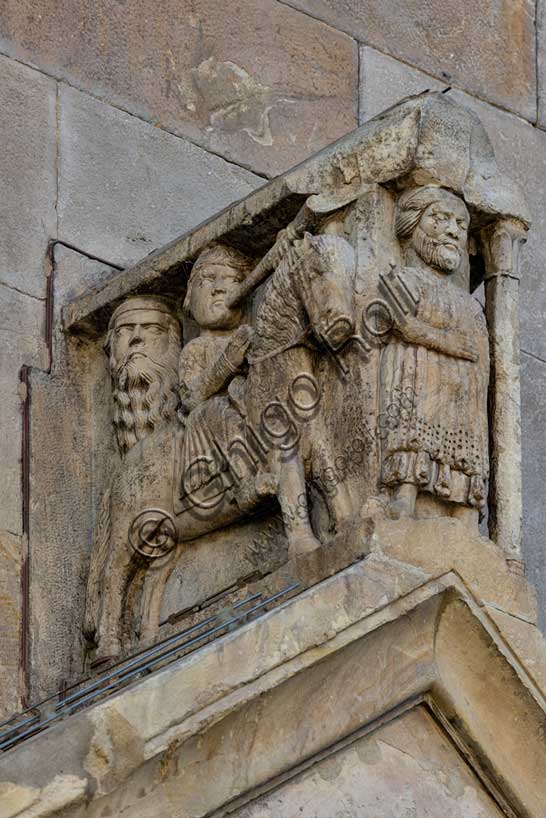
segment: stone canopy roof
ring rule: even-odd
[[[475,114],[451,99],[447,93],[427,92],[403,100],[283,175],[278,177],[179,238],[152,253],[134,266],[116,275],[102,289],[85,294],[66,306],[63,312],[65,329],[95,335],[103,331],[112,312],[122,298],[134,293],[180,291],[185,285],[187,266],[208,242],[220,239],[258,255],[266,252],[274,241],[277,233],[299,210],[306,200],[319,211],[327,197],[330,210],[335,202],[342,206],[356,199],[372,185],[380,184],[403,187],[413,184],[437,184],[451,189],[464,197],[476,226],[500,218],[514,218],[529,227],[530,217],[522,192],[516,184],[499,171],[490,140],[480,120]]]

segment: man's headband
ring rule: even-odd
[[[112,327],[121,314],[138,310],[143,310],[160,312],[168,315],[176,321],[176,318],[172,307],[166,300],[151,296],[135,296],[127,299],[118,306],[112,315],[110,321]]]

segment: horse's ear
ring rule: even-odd
[[[312,247],[312,242],[313,236],[310,232],[306,231],[304,232],[303,241],[303,246],[307,249],[311,249]]]

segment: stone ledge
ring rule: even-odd
[[[462,740],[475,749],[477,766],[492,767],[495,780],[528,815],[539,816],[537,782],[546,772],[546,749],[542,738],[546,723],[546,700],[517,656],[523,655],[499,629],[454,571],[427,581],[420,569],[377,553],[325,580],[256,621],[91,708],[73,716],[7,754],[0,763],[1,789],[16,802],[10,816],[47,815],[47,794],[66,783],[65,815],[96,815],[92,804],[105,809],[112,798],[127,804],[122,816],[141,816],[143,804],[136,795],[135,774],[145,784],[146,800],[158,804],[157,816],[167,816],[164,790],[175,786],[182,803],[186,797],[195,805],[190,815],[199,817],[281,771],[279,765],[295,764],[409,698],[429,693],[451,723],[459,725]],[[272,747],[266,753],[262,734],[257,748],[243,781],[225,768],[213,787],[202,789],[193,775],[196,751],[218,753],[218,730],[228,742],[247,731],[255,718],[245,714],[258,707]],[[307,707],[326,707],[311,734],[297,732]],[[504,737],[510,752],[498,743],[499,714],[494,698],[510,709]],[[284,747],[288,736],[283,725],[292,723],[298,740]],[[529,623],[527,636],[540,645],[544,640]],[[271,716],[279,696],[285,720]],[[326,705],[335,691],[334,709]],[[508,777],[507,763],[518,770]],[[24,809],[32,793],[31,813]],[[206,777],[209,759],[199,774]]]
[[[403,520],[399,521],[377,520],[371,539],[371,552],[414,566],[425,572],[427,578],[439,577],[450,571],[456,572],[481,605],[486,604],[533,624],[537,622],[537,607],[535,591],[523,576],[511,571],[501,551],[491,540],[477,534],[470,533],[460,521],[446,518],[431,518],[419,520]]]

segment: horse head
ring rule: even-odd
[[[340,349],[353,334],[355,325],[352,306],[355,265],[354,251],[348,241],[341,237],[332,235],[312,235],[307,232],[296,248],[300,262],[297,266],[297,283],[302,303],[309,319],[311,327],[316,337],[334,351]]]

